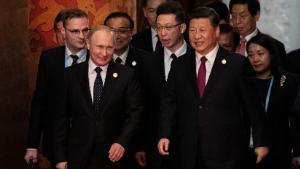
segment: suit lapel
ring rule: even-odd
[[[214,62],[210,75],[205,88],[203,97],[204,99],[211,90],[215,83],[216,84],[217,84],[217,80],[221,77],[221,75],[219,75],[223,73],[226,66],[227,65],[226,62],[228,62],[228,57],[229,53],[227,53],[221,48],[219,48],[219,49]]]
[[[101,103],[101,116],[102,116],[106,109],[111,98],[114,94],[113,94],[115,90],[116,84],[118,84],[117,81],[119,77],[117,76],[120,76],[120,72],[118,71],[116,66],[117,66],[114,62],[110,62],[109,66],[108,67],[106,76],[105,80],[103,98],[102,96],[103,101]]]
[[[84,62],[83,65],[77,65],[80,66],[80,69],[76,69],[79,71],[77,72],[76,73],[79,80],[79,83],[82,89],[84,96],[85,101],[88,103],[88,106],[90,110],[87,112],[91,112],[91,115],[94,117],[92,105],[93,105],[92,100],[91,93],[89,85],[88,70],[88,62]]]
[[[196,65],[196,57],[195,52],[190,52],[192,53],[185,55],[187,56],[182,56],[185,57],[189,57],[188,61],[188,65],[186,65],[186,70],[189,70],[187,74],[188,75],[190,80],[190,84],[192,84],[193,92],[197,98],[200,97],[197,83]]]
[[[137,62],[134,57],[135,56],[134,53],[132,46],[131,48],[130,46],[129,50],[126,60],[125,65],[131,67],[133,67],[133,62]]]

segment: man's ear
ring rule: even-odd
[[[187,27],[185,23],[183,23],[179,26],[181,26],[181,33],[184,33],[186,29],[186,27]]]
[[[254,16],[256,21],[258,21],[260,17],[260,11],[258,11],[255,16]]]

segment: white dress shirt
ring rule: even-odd
[[[258,30],[257,27],[254,31],[245,37],[246,43],[247,46],[247,42],[252,38],[258,34]],[[248,56],[247,51],[246,49],[245,52],[244,56],[248,57],[246,56]],[[241,35],[240,38],[242,38]]]
[[[86,61],[87,49],[85,48],[76,53],[72,53],[67,47],[66,45],[65,50],[65,68],[71,66],[73,61],[72,57],[69,55],[77,55],[78,57],[77,63],[80,63]]]
[[[165,79],[167,82],[168,75],[171,68],[171,64],[173,60],[171,57],[171,56],[173,53],[168,49],[164,47],[164,61],[165,75]],[[185,54],[187,50],[187,43],[184,41],[182,46],[176,50],[174,54],[175,54],[177,58]]]
[[[96,70],[95,72],[96,67],[99,67],[103,70],[100,73],[103,83],[103,87],[105,83],[105,80],[107,72],[108,64],[104,66],[98,66],[90,59],[89,58],[88,67],[88,75],[90,91],[92,99],[93,102],[94,98],[93,94],[94,88],[94,84],[97,74]]]
[[[207,60],[205,64],[206,68],[206,75],[205,84],[207,84],[209,77],[211,73],[214,62],[219,48],[219,45],[217,44],[212,51],[211,51],[207,54],[204,56],[208,59]],[[196,52],[196,73],[198,77],[198,71],[201,64],[201,59],[204,55],[199,54],[201,53]]]

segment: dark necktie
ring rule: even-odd
[[[122,59],[119,57],[118,56],[115,60],[115,63],[121,64],[122,63]]]
[[[154,52],[155,53],[157,54],[163,47],[157,35],[156,34],[157,38],[157,42],[155,47]]]
[[[100,104],[103,92],[103,82],[100,74],[102,70],[100,67],[97,67],[95,70],[97,74],[94,84],[94,88],[93,95],[94,99],[93,101],[94,111],[96,114],[100,113]]]
[[[204,55],[201,59],[201,64],[199,68],[198,73],[197,81],[199,93],[202,98],[204,91],[205,87],[206,75],[206,68],[205,63],[207,60],[207,59]]]
[[[178,58],[177,57],[173,52],[170,56],[171,59],[172,57],[171,65],[171,67],[173,63],[174,65],[174,61]]]
[[[70,56],[72,59],[73,60],[71,66],[75,65],[76,63],[77,65],[77,60],[80,58],[76,55],[70,55]]]

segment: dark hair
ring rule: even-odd
[[[230,33],[232,36],[234,44],[234,48],[235,50],[238,45],[240,40],[240,36],[239,35],[234,29],[231,25],[226,23],[227,24],[222,24],[218,25],[220,26],[220,34],[225,33]]]
[[[61,22],[63,18],[64,14],[66,11],[67,10],[61,10],[57,15],[54,20],[54,31],[57,32],[58,31],[58,27],[57,26],[58,22]]]
[[[127,13],[123,12],[113,12],[111,13],[106,17],[104,21],[104,25],[108,26],[107,25],[107,23],[110,19],[117,18],[124,18],[128,20],[129,22],[129,28],[132,29],[134,28],[134,21],[132,19]]]
[[[219,14],[220,20],[224,20],[226,23],[230,23],[229,22],[230,15],[229,10],[227,6],[224,2],[219,1],[215,1],[215,2],[209,4],[206,6],[212,8]]]
[[[176,21],[180,23],[184,23],[185,21],[185,16],[184,11],[180,3],[175,1],[170,1],[168,2],[163,3],[157,8],[156,15],[157,13],[157,17],[162,14],[174,14],[176,17]]]
[[[260,10],[260,5],[259,0],[231,0],[229,4],[230,13],[232,13],[232,9],[233,5],[238,4],[247,4],[248,6],[248,10],[251,15],[251,16],[255,16]]]
[[[219,16],[215,10],[211,8],[205,7],[198,7],[193,10],[192,11],[189,16],[188,21],[189,22],[193,19],[204,18],[208,18],[210,21],[213,27],[218,27],[219,25],[219,20],[220,22]]]
[[[66,27],[67,21],[73,18],[88,18],[88,17],[87,13],[82,10],[77,8],[72,8],[74,9],[66,9],[63,16],[62,15],[63,26]]]
[[[259,45],[263,47],[268,50],[268,51],[270,55],[271,64],[270,66],[272,74],[277,74],[279,69],[280,63],[280,53],[281,53],[277,47],[276,46],[276,40],[270,36],[265,34],[259,34],[249,40],[247,43],[246,47],[247,51],[248,52],[250,44],[254,43]]]

